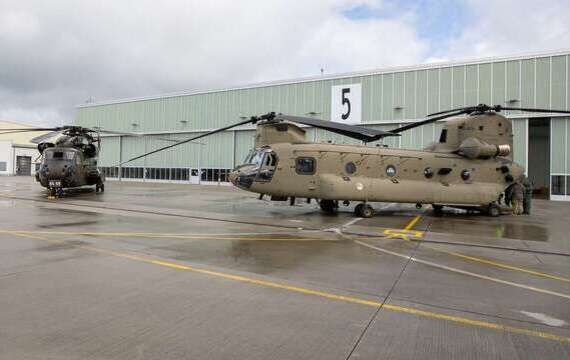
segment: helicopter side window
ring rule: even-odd
[[[296,167],[295,167],[297,174],[304,175],[311,175],[315,173],[315,165],[316,161],[314,158],[310,157],[301,157],[296,159]]]
[[[441,133],[439,141],[441,143],[446,143],[447,135],[447,129],[443,129],[441,132]]]

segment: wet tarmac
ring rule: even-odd
[[[82,191],[49,201],[44,191],[28,177],[1,177],[0,188],[0,358],[13,359],[239,359],[399,359],[422,358],[453,359],[570,359],[570,203],[535,201],[533,215],[492,218],[452,211],[436,218],[429,208],[417,209],[412,205],[374,204],[378,215],[368,220],[353,217],[353,204],[333,216],[322,214],[315,203],[280,203],[258,200],[256,195],[229,187],[107,182],[105,194]]]

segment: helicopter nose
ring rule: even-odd
[[[237,185],[237,180],[239,176],[239,170],[232,170],[229,175],[229,180],[232,184]]]

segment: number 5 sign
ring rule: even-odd
[[[331,120],[337,122],[348,124],[361,124],[361,84],[349,84],[347,85],[331,86]]]

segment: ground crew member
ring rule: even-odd
[[[504,195],[504,197],[505,205],[511,207],[512,205],[512,200],[513,184],[512,184],[505,190]]]
[[[522,182],[522,184],[524,187],[523,208],[523,214],[530,215],[531,211],[532,200],[533,188],[533,184],[528,177],[525,176]]]
[[[513,215],[521,215],[523,211],[523,207],[524,189],[523,185],[519,182],[517,182],[512,185],[512,197],[513,211]]]

